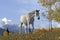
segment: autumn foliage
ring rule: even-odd
[[[9,34],[7,31],[4,31],[3,34],[3,36],[7,37]]]
[[[45,33],[49,31],[47,30],[43,28],[44,29],[37,29],[34,33],[36,34],[41,33]]]
[[[9,30],[8,29],[3,32],[3,36],[8,37],[9,35]]]
[[[56,31],[60,32],[60,28],[54,28],[53,27],[52,32],[58,32]]]
[[[42,28],[44,29],[35,29],[37,30],[33,33],[36,34],[40,34],[38,33],[42,34],[48,32],[50,32],[49,30]],[[60,33],[60,28],[52,28],[51,32],[57,32],[58,30]]]

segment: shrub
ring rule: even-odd
[[[6,37],[10,35],[9,34],[7,31],[4,31],[3,33],[3,37],[4,36]]]

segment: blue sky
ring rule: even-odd
[[[18,24],[19,24],[20,16],[30,12],[36,9],[39,9],[40,11],[40,13],[43,13],[41,12],[47,9],[41,6],[41,5],[37,3],[39,1],[37,0],[32,0],[34,1],[30,0],[0,0],[0,19],[5,18],[9,19],[13,21],[13,23]],[[35,27],[38,26],[37,28],[40,28],[42,26],[47,26],[48,25],[48,21],[43,17],[40,15],[41,16],[41,20],[38,20],[36,18],[35,23],[34,27],[35,25]],[[42,20],[46,20],[44,21],[40,21]]]
[[[32,1],[26,0],[0,0],[0,18],[6,17],[7,18],[12,20],[16,23],[20,21],[19,20],[20,15],[21,15],[30,11],[35,10],[35,8],[36,8],[40,7],[36,5],[38,5],[36,0],[33,0],[35,2],[31,2],[33,1],[31,0]]]

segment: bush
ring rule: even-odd
[[[4,31],[3,33],[3,37],[4,36],[6,37],[10,35],[9,34],[7,31]]]

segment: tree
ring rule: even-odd
[[[48,16],[47,17],[49,21],[49,29],[51,27],[52,29],[52,16],[51,18],[52,14],[51,7],[57,0],[39,0],[38,2],[42,4],[42,6],[49,8],[48,9]]]
[[[9,30],[8,29],[3,32],[3,36],[8,37],[9,35]]]
[[[53,18],[56,22],[60,22],[60,2],[57,2],[57,6],[56,4],[55,7],[53,9],[54,12],[51,14],[55,14],[53,16],[55,17]]]
[[[37,2],[42,4],[42,6],[46,6],[44,7],[52,5],[58,0],[40,0]]]

